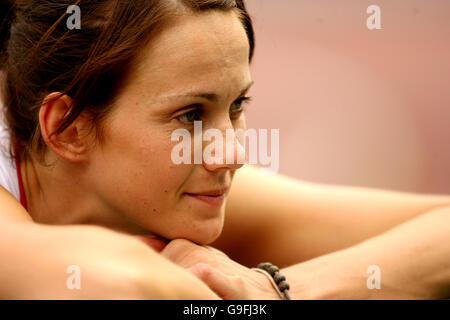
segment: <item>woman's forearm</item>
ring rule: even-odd
[[[109,269],[105,268],[103,278],[99,277],[101,272],[95,252],[96,243],[102,245],[104,241],[103,235],[99,232],[98,241],[94,241],[95,230],[88,227],[52,227],[32,223],[12,222],[3,220],[0,229],[0,299],[48,299],[107,298],[108,294],[102,283],[108,280],[114,284],[112,274],[116,275],[120,283],[129,281],[130,297],[132,285],[131,277],[124,281],[125,274],[115,268]],[[71,274],[66,271],[72,272],[75,277],[79,277],[81,288],[66,286]],[[112,256],[105,251],[97,255],[105,259],[109,256],[110,263]],[[91,248],[88,247],[86,241],[91,241]],[[72,268],[80,267],[78,271]],[[110,292],[112,298],[115,292]],[[95,277],[97,282],[93,283]]]
[[[284,267],[300,262],[304,262],[320,256],[353,246],[422,215],[424,213],[445,206],[450,206],[450,195],[419,194],[359,187],[328,185],[295,180],[284,176],[263,174],[258,170],[246,165],[236,173],[226,208],[226,216],[223,234],[213,245],[246,266],[256,266],[264,258],[279,266]]]
[[[103,228],[92,226],[49,226],[25,222],[9,221],[3,218],[0,227],[0,299],[210,299],[218,298],[208,288],[191,274],[174,265],[133,237],[117,233]]]
[[[291,294],[294,299],[407,299],[450,298],[450,207],[443,207],[428,212],[399,226],[350,248],[322,256],[306,262],[283,269],[283,272],[291,285]]]

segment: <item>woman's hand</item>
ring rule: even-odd
[[[237,263],[232,260],[222,252],[209,246],[200,246],[187,240],[179,239],[170,242],[161,252],[162,255],[182,267],[187,269],[195,275],[220,297],[227,300],[248,300],[252,299],[259,300],[280,299],[279,295],[272,286],[270,281],[265,275]]]

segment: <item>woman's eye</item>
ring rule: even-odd
[[[230,108],[230,113],[238,113],[242,112],[244,108],[243,105],[244,103],[248,103],[252,100],[251,99],[250,97],[242,97],[233,103]]]
[[[199,110],[191,110],[177,117],[178,120],[185,123],[190,123],[196,121],[200,121],[200,114]]]
[[[232,104],[230,108],[230,112],[238,112],[242,111],[243,107],[242,106],[242,102],[236,102]]]
[[[180,115],[180,116],[176,117],[177,120],[187,124],[192,123],[195,121],[201,121],[202,111],[200,108],[196,108],[198,109],[193,109]],[[251,101],[251,97],[241,97],[233,103],[230,107],[230,115],[233,119],[238,118],[243,111],[244,109],[243,104]]]

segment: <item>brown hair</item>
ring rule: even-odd
[[[75,2],[71,0],[0,0],[0,70],[4,71],[2,94],[6,110],[6,118],[11,134],[12,144],[24,155],[33,150],[42,155],[45,150],[45,144],[40,133],[38,114],[44,98],[51,92],[60,92],[73,98],[73,103],[63,122],[54,133],[61,133],[85,110],[92,118],[92,123],[98,127],[104,115],[106,115],[130,72],[131,66],[140,49],[149,39],[152,32],[180,9],[186,9],[196,12],[211,10],[236,10],[248,36],[250,47],[250,62],[254,51],[254,32],[251,19],[242,0],[79,0]],[[69,16],[67,9],[71,4],[79,5],[82,14],[81,29],[69,30],[66,23]]]

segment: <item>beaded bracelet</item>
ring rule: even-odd
[[[256,271],[261,271],[268,277],[272,284],[272,285],[283,300],[291,300],[289,292],[290,287],[286,280],[285,276],[281,274],[279,268],[271,263],[266,262],[258,264],[257,268],[252,268]]]

